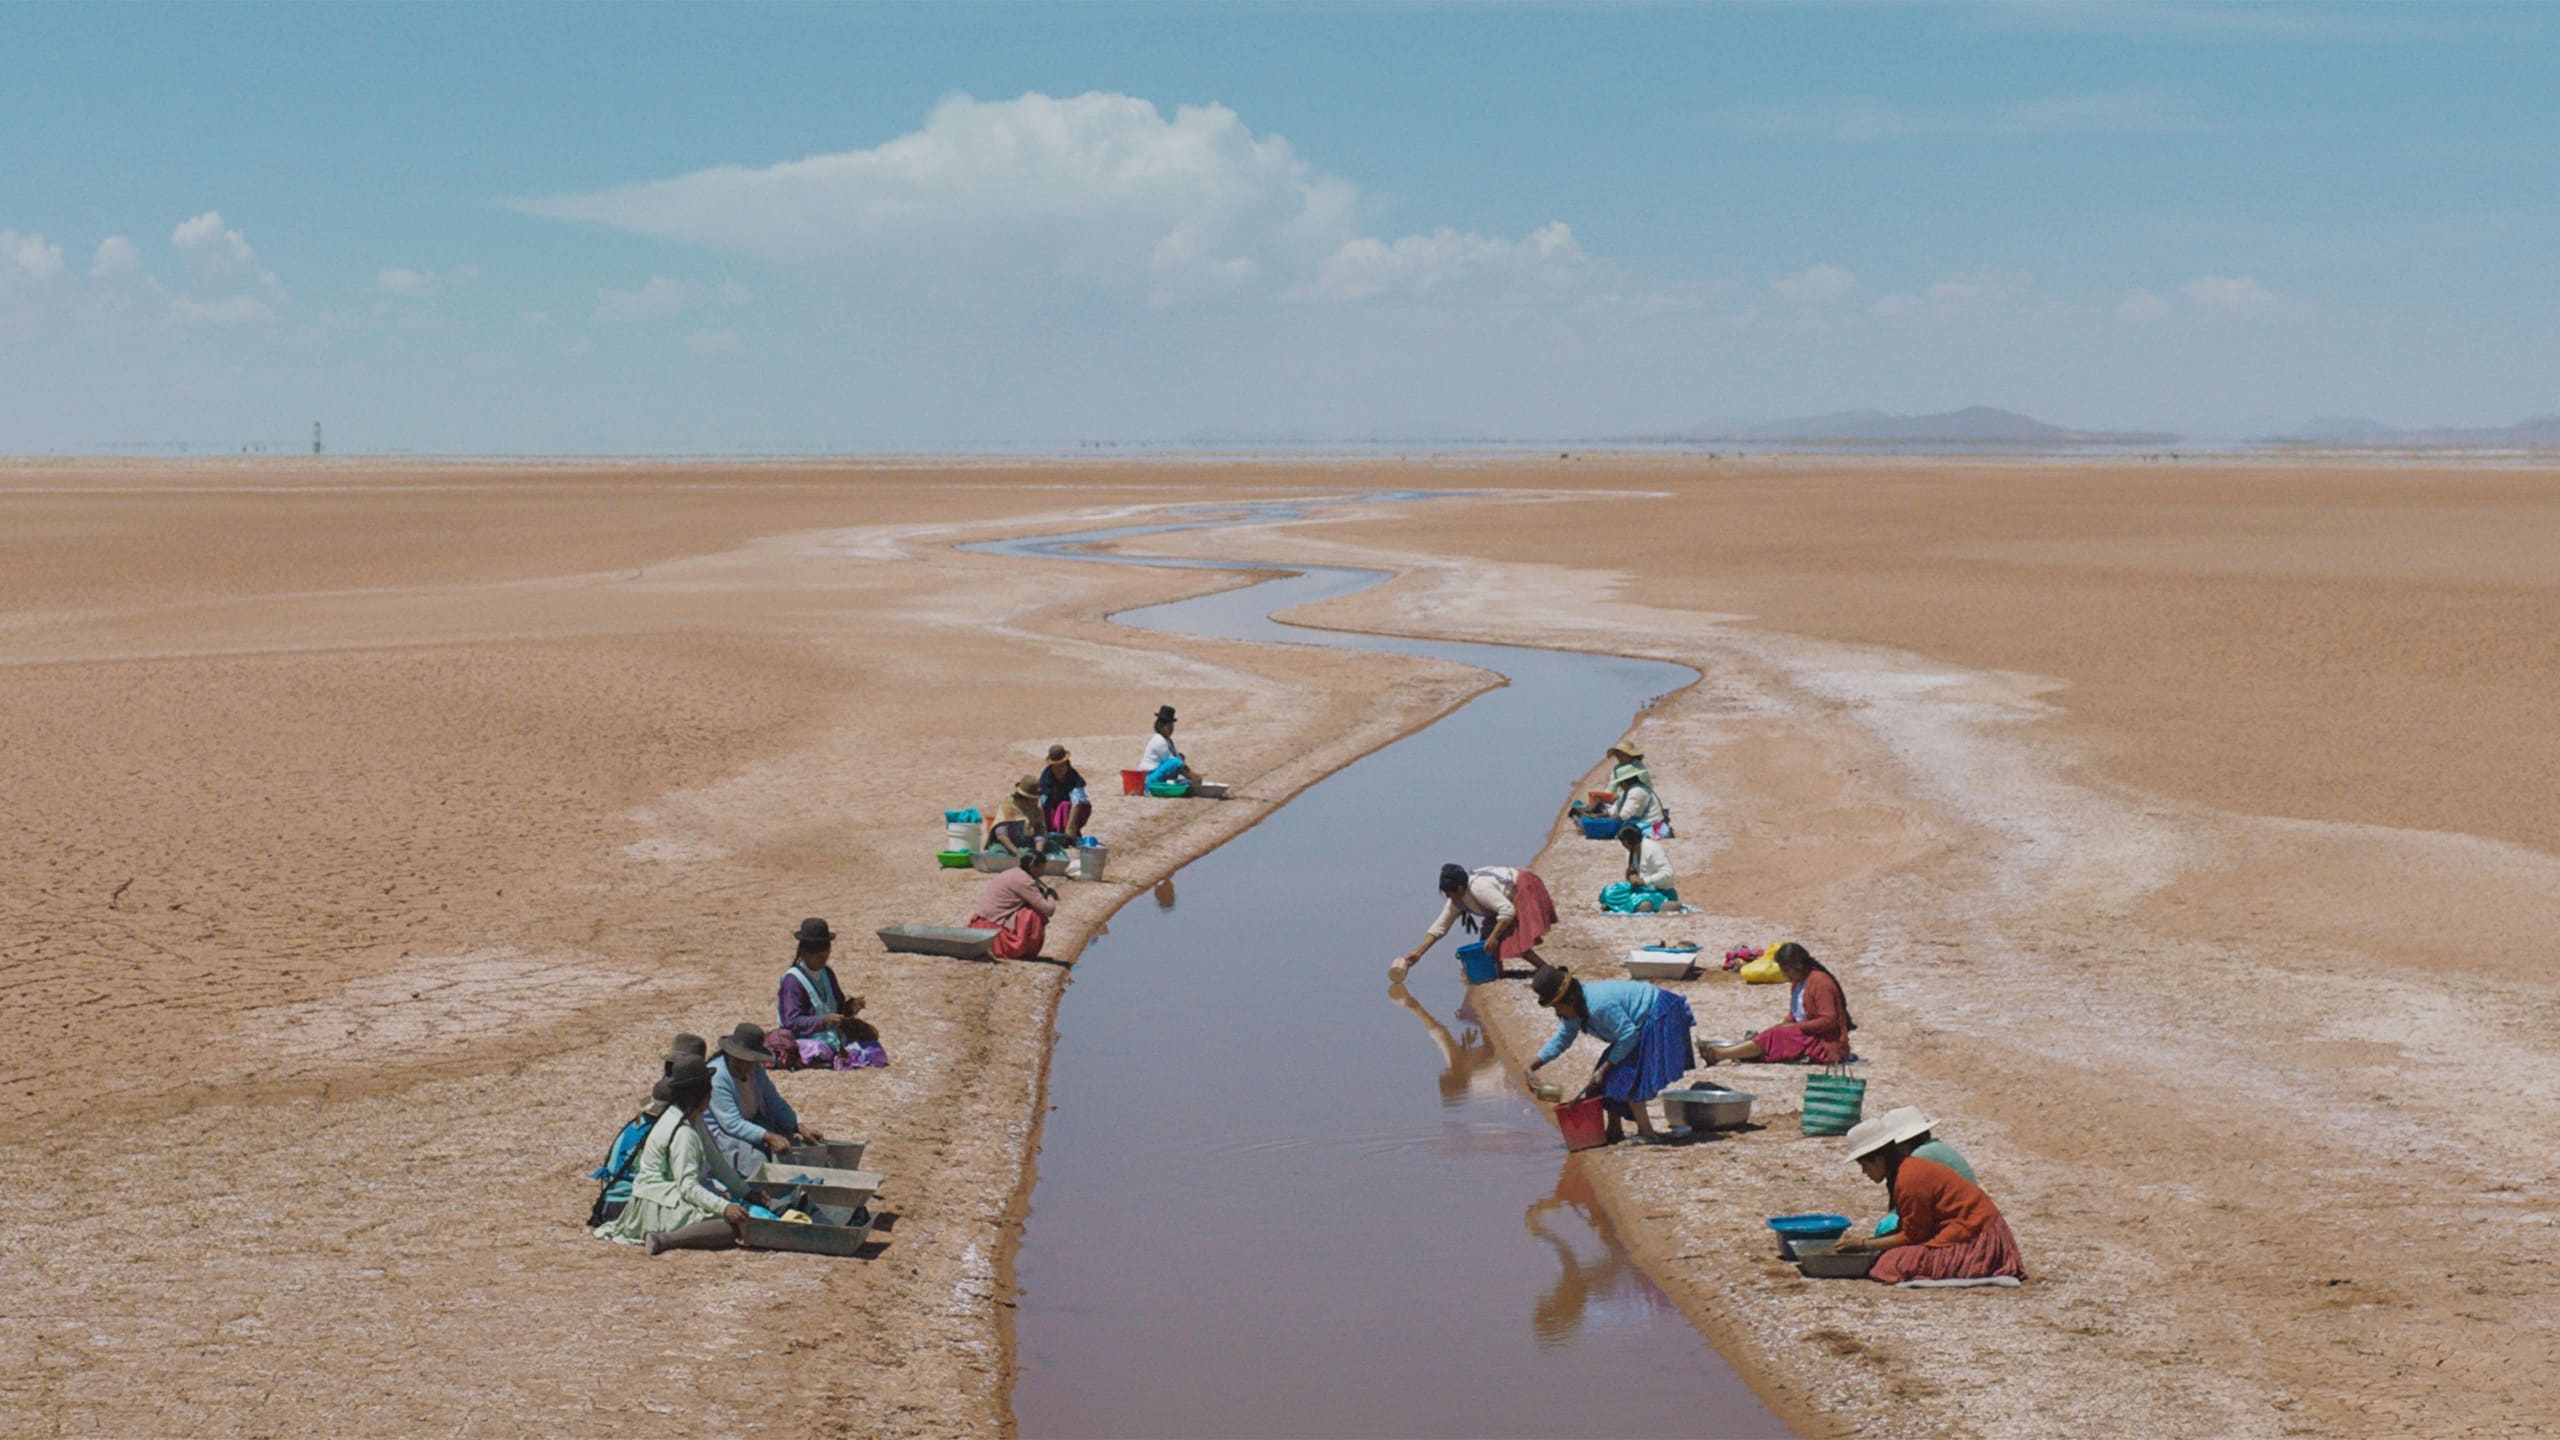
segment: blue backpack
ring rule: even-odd
[[[604,1164],[591,1172],[590,1178],[602,1181],[603,1185],[592,1207],[588,1223],[590,1229],[615,1219],[628,1202],[631,1191],[631,1176],[639,1154],[658,1117],[645,1109],[623,1125],[610,1146]]]

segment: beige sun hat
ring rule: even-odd
[[[1885,1115],[1864,1120],[1850,1129],[1847,1136],[1848,1158],[1854,1161],[1886,1148],[1896,1141],[1896,1124]]]
[[[1916,1107],[1902,1106],[1885,1112],[1878,1119],[1893,1126],[1894,1132],[1891,1138],[1897,1144],[1933,1130],[1935,1122]]]

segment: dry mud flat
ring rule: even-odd
[[[1383,566],[1405,578],[1325,609],[1324,622],[1659,656],[1706,674],[1640,727],[1683,828],[1678,854],[1698,940],[1803,938],[1845,975],[1877,1103],[1929,1107],[2011,1214],[2037,1279],[2025,1291],[1911,1294],[1799,1280],[1765,1256],[1764,1214],[1877,1204],[1834,1144],[1791,1135],[1795,1071],[1745,1069],[1770,1128],[1694,1149],[1590,1156],[1600,1191],[1688,1310],[1810,1428],[1881,1433],[2530,1433],[2556,1410],[2550,1136],[2560,1132],[2551,690],[2560,518],[2548,473],[1580,462],[1446,467],[14,467],[0,472],[0,869],[4,1164],[21,1199],[0,1231],[16,1304],[0,1320],[0,1432],[46,1434],[982,1433],[1004,1419],[1003,1261],[1060,971],[845,954],[897,1057],[890,1070],[794,1081],[813,1119],[871,1137],[899,1220],[876,1259],[632,1255],[584,1236],[585,1171],[669,1033],[764,1013],[788,925],[819,912],[845,930],[964,912],[969,883],[927,868],[944,806],[984,803],[1056,738],[1100,779],[1166,699],[1251,799],[1221,807],[1105,807],[1114,883],[1071,889],[1061,951],[1103,910],[1284,795],[1468,694],[1481,678],[1394,659],[1133,637],[1092,617],[1223,580],[961,555],[947,541],[1090,524],[1149,505],[1398,486],[1468,488],[1478,497],[1162,544]],[[1590,969],[1663,926],[1584,914],[1616,851],[1561,838],[1542,861],[1569,916],[1558,953]],[[1766,1024],[1779,998],[1712,979],[1688,987],[1708,1032]],[[1543,1028],[1510,986],[1478,1003],[1516,1056]]]
[[[1366,657],[1157,643],[1082,617],[1230,583],[1223,577],[1012,564],[927,543],[1081,525],[1202,495],[1201,479],[1168,469],[933,467],[23,467],[0,471],[0,827],[1,1164],[20,1200],[0,1225],[13,1302],[0,1317],[0,1434],[988,1433],[1005,1419],[1004,1269],[1061,969],[882,956],[866,937],[880,923],[962,919],[978,881],[934,868],[944,807],[987,804],[1058,739],[1099,779],[1133,753],[1157,702],[1180,705],[1246,797],[1218,807],[1102,802],[1114,882],[1071,886],[1052,949],[1069,955],[1109,907],[1302,785],[1468,693],[1482,677]],[[645,1257],[586,1235],[587,1169],[642,1095],[667,1035],[769,1014],[790,926],[815,913],[854,935],[839,964],[887,1033],[889,1070],[795,1077],[787,1088],[816,1123],[871,1138],[895,1222],[867,1262],[780,1255]],[[1299,494],[1333,477],[1266,470],[1225,476],[1222,494]]]

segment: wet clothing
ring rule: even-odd
[[[1765,1029],[1753,1038],[1763,1049],[1763,1059],[1776,1063],[1804,1062],[1838,1064],[1850,1058],[1847,1009],[1837,980],[1826,970],[1815,970],[1791,990],[1790,1022]]]
[[[1560,1056],[1579,1036],[1587,1032],[1607,1045],[1603,1063],[1617,1064],[1634,1054],[1642,1027],[1660,1001],[1672,993],[1646,981],[1592,980],[1580,982],[1587,1014],[1583,1020],[1561,1019],[1556,1031],[1535,1058],[1542,1065]]]
[[[629,1200],[614,1219],[594,1229],[597,1236],[627,1244],[643,1244],[650,1235],[721,1216],[731,1201],[709,1185],[710,1163],[703,1133],[685,1120],[681,1111],[670,1108],[659,1116],[643,1144],[632,1174]]]
[[[1533,870],[1488,866],[1471,872],[1468,887],[1457,896],[1444,898],[1444,907],[1425,935],[1425,946],[1434,943],[1464,918],[1474,922],[1469,928],[1476,933],[1488,933],[1501,919],[1510,918],[1515,923],[1494,953],[1497,960],[1521,959],[1552,928],[1558,916],[1543,881]]]
[[[1949,1168],[1970,1182],[1976,1182],[1976,1175],[1969,1163],[1947,1142],[1933,1138],[1909,1152],[1915,1157],[1930,1159]],[[1878,1223],[1873,1233],[1882,1236],[1895,1233],[1899,1227],[1899,1218],[1896,1213],[1889,1211]]]
[[[742,1175],[753,1175],[769,1155],[763,1143],[769,1132],[790,1136],[800,1128],[796,1112],[783,1100],[762,1066],[736,1061],[724,1053],[715,1053],[709,1060],[713,1089],[704,1125],[712,1143],[728,1163]],[[747,1071],[747,1078],[740,1079],[737,1070]]]
[[[2023,1261],[2014,1237],[1995,1204],[1977,1185],[1938,1161],[1915,1155],[1901,1160],[1888,1187],[1909,1243],[1881,1252],[1870,1277],[1891,1285],[1914,1279],[1984,1278],[2001,1275],[2024,1277]]]

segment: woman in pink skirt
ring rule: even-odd
[[[1854,1028],[1838,980],[1800,944],[1790,941],[1779,946],[1773,957],[1790,985],[1789,1021],[1768,1028],[1737,1045],[1717,1046],[1702,1040],[1698,1046],[1699,1063],[1710,1066],[1724,1061],[1835,1064],[1851,1059],[1848,1036]]]
[[[1482,867],[1472,871],[1453,863],[1441,866],[1438,885],[1445,904],[1420,944],[1393,964],[1391,972],[1400,978],[1454,925],[1462,924],[1469,935],[1481,934],[1487,951],[1500,962],[1527,959],[1533,968],[1545,964],[1535,947],[1557,920],[1557,912],[1543,880],[1532,869],[1505,867]]]

